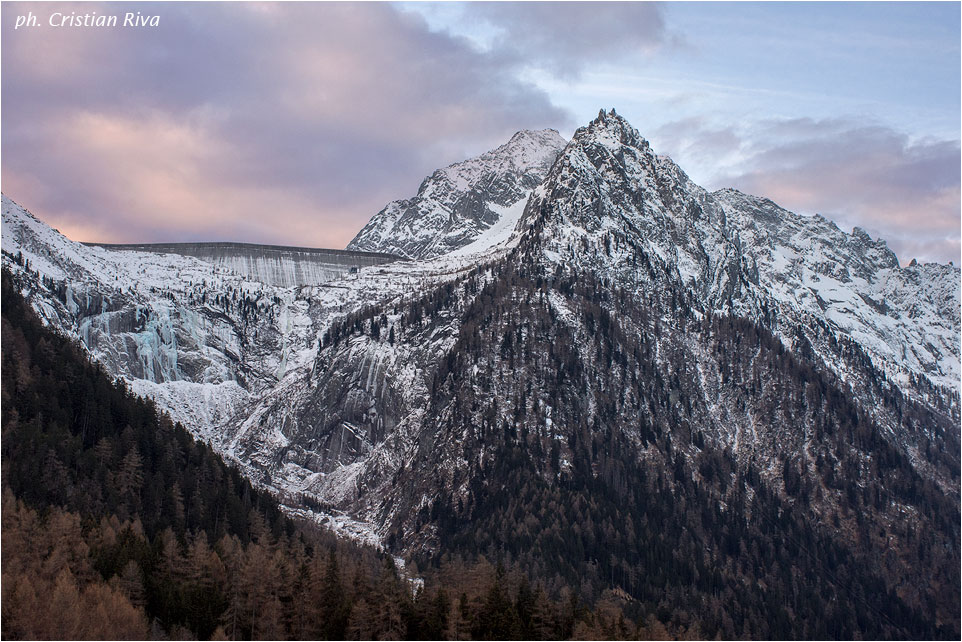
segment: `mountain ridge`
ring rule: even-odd
[[[958,388],[959,289],[954,266],[925,268],[939,277],[924,282],[914,267],[901,268],[883,240],[872,241],[861,229],[847,235],[825,218],[797,216],[766,199],[726,189],[712,194],[694,184],[668,157],[656,157],[645,140],[620,116],[604,113],[587,127],[577,130],[572,142],[584,139],[585,153],[554,167],[551,191],[563,183],[574,181],[573,197],[594,202],[592,213],[549,232],[559,238],[574,234],[595,246],[594,257],[610,254],[610,243],[643,235],[647,258],[677,272],[674,278],[693,284],[712,309],[724,309],[730,300],[738,312],[758,316],[762,299],[771,307],[791,307],[794,315],[809,314],[828,318],[856,337],[874,354],[887,360],[894,370],[899,360],[916,361],[920,370],[943,385]],[[584,185],[602,180],[604,171],[618,179],[618,186],[597,197],[584,192]],[[578,260],[573,249],[556,242],[552,254],[559,263]],[[900,284],[923,286],[918,297],[898,297]],[[614,266],[613,272],[629,284],[635,273],[628,266]],[[904,356],[893,351],[893,345],[905,350],[922,345],[924,351]],[[541,197],[548,202],[558,197],[554,191]],[[539,209],[539,203],[531,202],[528,210]],[[622,139],[630,142],[628,157]],[[616,217],[604,217],[607,211],[616,212]]]
[[[796,216],[766,199],[728,190],[709,192],[696,185],[667,157],[657,155],[627,120],[604,111],[561,149],[536,186],[512,192],[516,227],[473,229],[439,257],[367,267],[324,285],[283,288],[253,282],[195,259],[82,250],[25,219],[4,197],[4,263],[23,276],[22,289],[47,322],[73,333],[108,367],[176,413],[188,409],[187,423],[258,482],[294,504],[306,497],[319,519],[412,556],[511,551],[535,567],[548,563],[525,556],[525,541],[535,542],[559,574],[584,577],[590,592],[611,585],[647,601],[654,590],[633,572],[647,545],[668,555],[684,575],[737,567],[737,546],[684,510],[674,523],[690,556],[677,558],[649,520],[670,518],[672,501],[763,546],[772,525],[758,522],[750,506],[792,516],[782,525],[797,537],[834,547],[857,568],[874,553],[887,559],[878,581],[900,594],[884,607],[915,612],[929,599],[949,618],[959,538],[951,517],[959,495],[959,269],[949,265],[900,266],[885,244],[856,229],[849,235],[824,218]],[[594,525],[559,543],[552,539],[551,504],[579,508],[565,517]],[[427,252],[450,218],[423,218]],[[755,561],[768,581],[786,571],[790,559]],[[820,572],[821,556],[806,568],[841,600],[854,600]],[[604,530],[609,523],[628,523],[640,539],[624,539]],[[134,283],[112,286],[110,265],[125,265]],[[731,570],[722,583],[755,582],[762,576]],[[524,186],[524,176],[514,176],[503,185]],[[164,366],[136,369],[147,358]],[[428,177],[420,192],[442,185]]]

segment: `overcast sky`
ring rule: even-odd
[[[800,213],[821,213],[848,230],[855,224],[887,240],[905,264],[912,259],[960,262],[960,3],[561,3],[281,3],[60,4],[2,3],[2,190],[73,240],[128,241],[226,240],[341,247],[388,201],[414,195],[423,177],[439,167],[498,146],[520,128],[556,128],[567,138],[604,108],[616,107],[660,153],[671,155],[697,182],[711,189],[730,186],[764,196]],[[154,28],[54,28],[47,23],[52,12],[123,16],[126,11],[161,17]],[[15,20],[31,10],[41,26],[14,30]]]

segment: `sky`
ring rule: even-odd
[[[709,189],[729,187],[767,197],[796,213],[825,215],[847,231],[857,225],[886,240],[904,264],[912,260],[960,263],[960,93],[960,3],[599,3],[3,3],[0,44],[0,190],[74,240],[112,242],[227,240],[340,248],[388,201],[411,197],[432,170],[497,147],[519,129],[555,128],[567,138],[604,108],[617,108],[661,154],[668,154],[698,183]],[[124,15],[127,11],[160,18],[157,27],[53,27],[52,14]],[[38,26],[16,28],[17,16],[36,15]]]

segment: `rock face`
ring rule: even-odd
[[[433,258],[470,244],[486,232],[507,226],[511,231],[531,190],[541,182],[565,142],[556,130],[539,131],[519,131],[505,144],[480,156],[437,170],[423,181],[416,197],[392,202],[374,216],[348,245],[348,249],[397,254],[409,258]]]
[[[815,576],[839,559],[886,559],[878,581],[911,611],[931,602],[947,618],[958,606],[960,271],[948,265],[901,266],[886,245],[857,229],[849,235],[824,218],[797,216],[760,197],[700,188],[613,112],[603,112],[562,147],[557,134],[521,132],[496,151],[433,174],[412,200],[393,203],[375,216],[349,247],[436,258],[373,265],[318,286],[277,287],[194,257],[107,250],[71,243],[4,198],[3,258],[44,320],[81,339],[94,356],[241,465],[253,479],[293,501],[304,496],[335,525],[410,553],[449,550],[459,542],[490,552],[556,551],[559,515],[579,524],[579,542],[551,568],[567,577],[595,578],[599,564],[632,568],[668,542],[652,523],[681,510],[687,551],[678,565],[707,554],[702,568],[718,568],[728,586],[754,585],[736,551],[763,549],[757,515],[768,515],[822,559],[792,558]],[[621,578],[611,569],[605,580],[642,599],[635,570]],[[797,572],[772,566],[771,555],[752,558],[773,577]],[[509,208],[518,224],[497,228],[497,207]]]
[[[709,193],[695,184],[668,158],[654,155],[648,144],[622,117],[603,112],[598,119],[579,131],[528,205],[522,228],[538,228],[550,264],[591,266],[632,289],[650,287],[652,275],[637,268],[640,258],[651,263],[663,288],[686,289],[709,310],[724,311],[759,319],[766,315],[786,327],[810,318],[823,321],[859,343],[891,377],[901,380],[922,373],[935,384],[958,390],[961,373],[959,359],[959,270],[949,265],[931,264],[902,268],[883,240],[873,240],[859,227],[848,235],[826,218],[798,216],[765,199],[730,190]]]
[[[372,304],[400,299],[449,280],[471,268],[462,261],[439,265],[390,262],[386,255],[343,251],[311,252],[308,257],[301,248],[280,248],[272,251],[230,250],[218,244],[109,248],[71,242],[5,196],[3,200],[3,264],[19,274],[23,292],[45,322],[82,341],[92,355],[113,374],[124,377],[135,390],[153,398],[176,419],[230,455],[239,426],[251,416],[253,404],[270,390],[284,390],[289,376],[309,370],[324,331],[334,320]],[[269,447],[257,442],[251,449],[273,462],[275,447],[285,442],[278,430]],[[259,458],[245,454],[240,464],[248,469]],[[286,264],[287,270],[279,274],[273,267]],[[284,476],[278,476],[280,489],[285,487]],[[298,283],[284,287],[294,277]]]

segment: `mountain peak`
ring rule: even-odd
[[[608,112],[603,108],[599,110],[598,117],[592,122],[602,123],[606,122],[610,118],[616,118],[623,121],[624,119],[616,114],[616,110],[613,108]]]
[[[578,129],[573,136],[573,141],[578,141],[600,143],[612,148],[622,145],[626,145],[643,150],[649,149],[649,144],[629,122],[612,108],[610,111],[600,110],[598,116],[586,126]]]
[[[532,130],[524,129],[517,132],[505,143],[481,156],[478,160],[488,160],[495,159],[517,167],[524,171],[533,166],[550,166],[560,151],[568,143],[555,129]],[[456,164],[451,167],[459,167],[463,165],[472,163],[473,158]]]
[[[504,144],[479,156],[439,169],[424,179],[415,197],[390,203],[373,217],[350,243],[347,249],[369,251],[384,251],[412,258],[432,258],[470,246],[473,250],[503,241],[513,230],[529,194],[545,177],[566,142],[555,129],[519,130]],[[488,237],[486,242],[478,244],[482,236]]]
[[[563,145],[566,142],[557,130],[549,128],[539,130],[535,130],[523,129],[516,132],[508,141],[508,145],[528,142],[539,143],[555,143],[560,141]]]

